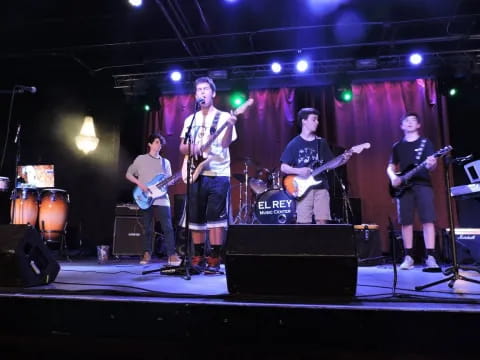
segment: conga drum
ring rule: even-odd
[[[38,218],[39,222],[39,228],[44,240],[49,241],[61,241],[60,236],[64,235],[70,200],[67,191],[60,189],[45,189],[40,193],[39,214]]]
[[[9,178],[7,177],[0,177],[0,192],[7,192],[9,188]]]
[[[30,224],[31,226],[35,226],[37,221],[38,213],[38,192],[36,188],[32,187],[24,187],[22,188],[17,188],[12,191],[10,213],[12,224]]]

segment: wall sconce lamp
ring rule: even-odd
[[[99,142],[99,140],[96,136],[94,124],[93,117],[89,116],[85,116],[83,124],[81,129],[80,134],[75,137],[76,146],[82,151],[86,154],[96,149]]]

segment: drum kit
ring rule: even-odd
[[[69,195],[66,190],[51,188],[38,188],[30,184],[23,183],[19,183],[12,191],[10,198],[10,212],[11,224],[27,224],[32,226],[36,226],[38,221],[38,228],[44,241],[49,242],[57,242],[64,243],[66,232],[68,210],[70,202]],[[4,177],[0,177],[0,192],[8,192],[9,188],[9,178]]]
[[[232,174],[232,177],[239,182],[240,189],[238,213],[233,222],[235,224],[285,224],[294,223],[296,219],[296,205],[295,201],[282,187],[279,170],[275,168],[271,170],[266,168],[261,168],[257,167],[257,163],[250,157],[245,157],[241,159],[243,163],[243,173]],[[249,166],[256,168],[255,176],[249,176]]]

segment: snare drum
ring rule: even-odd
[[[262,224],[287,224],[294,223],[296,219],[296,204],[295,199],[291,197],[285,191],[273,189],[275,190],[269,190],[260,195],[255,203],[255,207],[254,211],[256,219]]]
[[[9,178],[7,177],[0,177],[0,192],[7,192],[9,187]]]
[[[17,188],[12,191],[11,201],[11,205],[10,214],[13,224],[29,224],[35,226],[37,221],[38,213],[38,192],[36,188],[30,187],[25,187],[21,188]]]
[[[60,189],[44,189],[41,193],[39,207],[39,227],[44,240],[52,241],[56,241],[60,235],[64,235],[70,200],[67,191]]]

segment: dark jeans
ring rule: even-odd
[[[144,240],[144,251],[153,252],[153,245],[152,247],[155,220],[159,221],[165,238],[165,248],[168,256],[175,254],[175,243],[174,232],[172,224],[171,211],[169,206],[161,206],[153,205],[146,210],[142,210],[142,218],[145,231]]]

